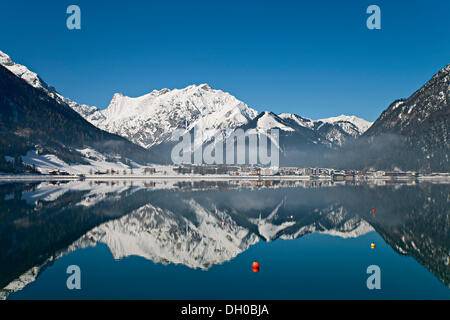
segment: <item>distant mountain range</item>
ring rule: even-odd
[[[279,129],[279,144],[280,162],[282,166],[313,166],[324,165],[324,156],[330,153],[334,153],[338,150],[345,144],[355,140],[365,132],[371,123],[363,119],[358,118],[354,116],[341,116],[327,119],[315,120],[307,119],[295,114],[290,114],[284,113],[277,115],[271,112],[266,111],[261,113],[255,118],[239,128],[253,135],[263,136],[268,130],[275,129]]]
[[[205,137],[203,142],[207,142],[213,136],[219,132],[223,132],[226,136],[235,129],[249,123],[258,116],[258,112],[228,93],[213,89],[207,84],[189,86],[183,89],[170,89],[155,90],[141,97],[131,98],[118,93],[114,95],[109,106],[104,110],[75,104],[71,107],[87,120],[98,127],[109,132],[118,134],[141,146],[148,148],[169,141],[173,131],[178,128],[183,128],[189,131],[195,128],[203,131]],[[353,116],[343,116],[315,121],[302,118],[296,115],[284,114],[280,115],[295,127],[301,126],[317,132],[332,143],[342,144],[348,136],[356,137],[363,133],[372,123]],[[292,129],[280,128],[292,131],[296,129]]]
[[[281,165],[344,167],[386,169],[405,169],[431,171],[449,171],[448,153],[449,149],[448,133],[449,123],[449,75],[450,65],[444,68],[423,87],[407,99],[396,101],[373,123],[357,117],[344,115],[325,119],[313,120],[289,113],[275,114],[269,111],[258,112],[228,93],[213,89],[208,84],[192,85],[182,89],[170,89],[155,90],[141,97],[131,98],[118,93],[114,95],[109,106],[102,111],[96,107],[80,104],[64,97],[51,86],[47,85],[38,75],[24,66],[15,63],[5,54],[0,51],[0,64],[32,87],[26,89],[2,70],[2,86],[8,87],[8,100],[3,97],[2,116],[11,118],[16,114],[10,102],[12,98],[26,95],[37,104],[45,103],[53,105],[49,112],[69,107],[87,121],[77,120],[81,128],[63,129],[69,135],[72,129],[76,131],[69,140],[58,140],[59,145],[72,150],[88,146],[95,150],[142,163],[170,161],[170,151],[174,142],[169,141],[176,128],[188,131],[200,129],[204,136],[199,147],[209,144],[215,135],[220,134],[226,138],[239,128],[258,134],[273,128],[279,129],[280,135],[279,149]],[[93,143],[105,139],[119,140],[119,135],[138,146],[134,146],[121,139],[122,148],[104,148],[104,143]],[[29,141],[19,150],[3,149],[1,155],[11,157],[19,153],[24,155],[37,141]],[[91,138],[86,142],[85,132],[92,130],[94,125],[102,138]],[[45,138],[55,142],[54,136],[40,139],[38,145],[46,145]],[[47,125],[55,129],[61,125],[53,121]],[[72,151],[66,151],[57,154],[68,156]],[[21,127],[26,128],[31,125],[19,122]],[[2,142],[16,139],[11,136]],[[128,152],[126,148],[132,148],[133,152]]]

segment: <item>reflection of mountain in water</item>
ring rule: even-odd
[[[410,255],[436,275],[446,285],[450,284],[449,255],[449,186],[424,184],[413,186],[398,185],[381,187],[365,186],[341,186],[329,188],[288,188],[252,190],[202,191],[147,190],[128,184],[88,186],[79,183],[72,185],[51,186],[58,195],[50,196],[46,185],[26,184],[0,185],[0,275],[0,287],[4,287],[3,296],[7,296],[8,292],[19,290],[34,279],[44,267],[62,255],[86,246],[93,246],[100,242],[107,244],[116,260],[133,254],[160,263],[183,264],[191,268],[207,269],[230,260],[260,240],[294,239],[313,232],[319,232],[342,237],[357,237],[375,229],[398,253]],[[370,214],[371,208],[377,208],[376,216]]]
[[[427,185],[423,185],[419,191],[414,188],[410,188],[403,191],[404,196],[395,199],[392,197],[391,201],[396,201],[396,205],[391,205],[390,209],[381,216],[377,216],[370,221],[377,231],[391,247],[401,254],[410,255],[417,261],[431,271],[446,285],[450,287],[450,199],[449,186]],[[390,216],[394,216],[399,223],[388,223]],[[386,199],[386,208],[390,201]],[[384,193],[381,197],[385,197]]]
[[[144,206],[121,218],[103,224],[87,233],[87,237],[108,245],[115,259],[119,259],[127,256],[134,255],[140,256],[155,262],[183,264],[189,267],[206,269],[214,265],[230,260],[238,254],[257,242],[259,238],[248,230],[234,223],[223,213],[214,213],[204,209],[194,201],[188,201],[185,206],[192,209],[195,215],[190,220],[183,216],[160,208],[156,208],[149,204]],[[220,216],[228,221],[226,225],[222,227]]]

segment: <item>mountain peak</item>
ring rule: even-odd
[[[279,117],[276,114],[270,111],[264,110],[266,111],[262,111],[259,116],[260,117],[264,116]]]
[[[24,80],[32,86],[36,88],[42,89],[48,93],[57,93],[55,89],[49,86],[35,73],[29,70],[26,66],[16,63],[11,59],[9,55],[1,51],[0,52],[0,65],[2,65],[18,77]]]
[[[6,67],[6,66],[10,66],[14,65],[14,63],[8,55],[0,50],[0,64]]]
[[[285,122],[285,121],[277,115],[272,112],[268,111],[262,111],[255,119],[257,122],[256,128],[259,130],[264,131],[276,128],[285,131],[296,131],[283,122]]]
[[[349,122],[356,126],[360,132],[361,134],[367,130],[372,124],[373,123],[366,120],[353,115],[350,116],[342,114],[339,116],[333,117],[316,120],[325,123],[329,123],[333,124],[343,122]]]
[[[199,88],[205,90],[210,90],[212,89],[211,86],[207,85],[209,84],[204,83],[200,85],[199,84]]]
[[[217,91],[219,90],[214,90],[211,86],[205,83],[201,83],[203,84],[192,84],[182,89],[172,89],[175,90],[190,91],[192,90],[196,91],[200,90],[207,91],[213,90],[211,91]]]

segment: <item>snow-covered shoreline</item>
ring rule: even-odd
[[[178,175],[174,176],[170,175],[87,175],[81,177],[77,175],[67,175],[63,176],[57,175],[0,175],[0,181],[3,180],[44,180],[42,181],[51,180],[56,180],[67,181],[84,179],[87,180],[310,180],[311,176],[242,176],[220,175]],[[328,180],[332,177],[326,176],[322,176],[318,178],[324,180]]]
[[[228,175],[197,175],[193,174],[185,175],[143,175],[139,174],[135,175],[108,175],[103,175],[19,175],[0,175],[0,181],[52,181],[95,180],[179,180],[253,180],[289,180],[293,181],[302,180],[332,180],[332,176],[322,175],[324,176],[309,176],[305,175],[299,176],[259,175],[238,176]],[[433,174],[431,175],[422,175],[416,178],[420,181],[436,181],[434,180],[450,181],[450,175],[446,174]],[[405,177],[401,177],[392,179],[391,177],[382,177],[362,176],[363,179],[358,180],[374,181],[378,180],[399,181],[416,180]]]

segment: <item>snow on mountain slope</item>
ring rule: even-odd
[[[273,114],[269,112],[264,112],[257,122],[257,128],[255,128],[259,130],[266,131],[275,128],[277,128],[284,131],[295,131],[295,130],[287,125],[283,124],[282,122],[277,119],[276,115]]]
[[[81,174],[86,174],[97,171],[105,172],[110,170],[114,170],[121,173],[124,170],[129,170],[131,167],[123,163],[118,159],[107,158],[102,154],[92,149],[87,148],[77,150],[83,157],[87,164],[82,164],[72,163],[74,164],[67,163],[60,159],[56,155],[50,154],[41,155],[35,150],[28,151],[26,155],[21,157],[23,163],[33,166],[37,171],[43,174],[47,174],[52,170],[57,169],[74,175]],[[142,166],[132,161],[130,161],[131,166],[136,169]]]
[[[98,108],[91,106],[80,104],[62,96],[60,93],[58,93],[54,87],[50,86],[44,81],[34,72],[29,70],[26,66],[16,63],[4,52],[0,51],[0,65],[2,65],[18,77],[21,78],[34,87],[45,91],[51,97],[57,100],[58,102],[67,104],[81,115],[87,120],[92,123],[94,121],[99,121],[103,116]]]
[[[286,113],[282,113],[278,115],[281,118],[287,120],[292,120],[300,126],[312,129],[313,127],[314,129],[314,122],[313,120],[301,117],[295,114]]]
[[[215,90],[206,84],[189,86],[183,89],[170,89],[155,90],[141,97],[132,98],[118,94],[114,95],[109,106],[101,112],[104,118],[97,121],[91,119],[91,123],[109,132],[118,134],[127,138],[131,141],[147,148],[170,140],[173,131],[178,128],[190,130],[195,128],[201,130],[204,136],[202,142],[208,141],[216,134],[220,132],[227,134],[237,127],[246,123],[257,116],[257,112],[228,93],[219,90]]]
[[[365,120],[357,118],[353,116],[344,116],[334,119],[324,121],[320,120],[313,120],[301,117],[295,114],[283,113],[277,115],[271,112],[266,111],[258,115],[255,119],[258,122],[253,121],[251,130],[260,132],[266,130],[276,128],[280,130],[281,141],[285,139],[283,137],[292,137],[297,136],[298,138],[293,147],[302,142],[308,142],[331,147],[342,146],[346,141],[355,139],[361,135],[363,129],[358,128],[357,124],[363,128]],[[350,121],[355,121],[355,124]]]
[[[364,133],[369,128],[372,123],[356,116],[350,116],[342,115],[337,117],[333,117],[325,119],[313,120],[301,117],[295,114],[284,113],[277,115],[281,118],[289,122],[292,122],[301,127],[307,128],[320,134],[327,142],[341,146],[349,139],[353,139],[358,137]]]
[[[340,126],[343,130],[352,135],[360,135],[366,131],[373,123],[366,120],[352,115],[352,116],[343,115],[335,117],[325,118],[326,119],[313,120],[301,117],[295,114],[286,113],[282,113],[277,116],[283,119],[290,119],[295,121],[298,125],[309,128],[316,128],[316,129],[325,123],[327,123]]]
[[[350,134],[352,134],[353,130],[352,126],[349,125],[349,123],[352,124],[357,127],[359,134],[357,135],[360,135],[366,131],[372,124],[374,122],[370,122],[364,119],[354,116],[341,115],[339,116],[316,120],[321,122],[334,124],[338,124],[343,129]]]
[[[26,67],[20,64],[16,64],[8,55],[1,51],[0,52],[0,64],[6,67],[10,71],[20,78],[24,79],[27,82],[31,85],[36,88],[41,88],[49,91],[52,89],[35,73],[31,71]]]
[[[192,85],[186,88],[170,90],[166,89],[155,90],[148,94],[134,99],[120,94],[115,94],[108,108],[102,111],[103,118],[94,113],[100,120],[93,120],[90,114],[86,116],[91,123],[109,132],[118,134],[146,148],[169,141],[172,132],[177,128],[183,128],[188,130],[199,129],[203,134],[203,143],[209,141],[215,135],[221,132],[227,137],[235,128],[244,125],[258,116],[258,112],[229,94],[219,90],[212,89],[207,85]],[[276,128],[290,133],[297,130],[288,123],[318,131],[332,143],[342,145],[348,135],[354,138],[362,134],[372,124],[366,120],[352,116],[343,116],[315,121],[292,114],[283,113],[278,116],[270,112],[262,112],[255,129],[261,131]]]

